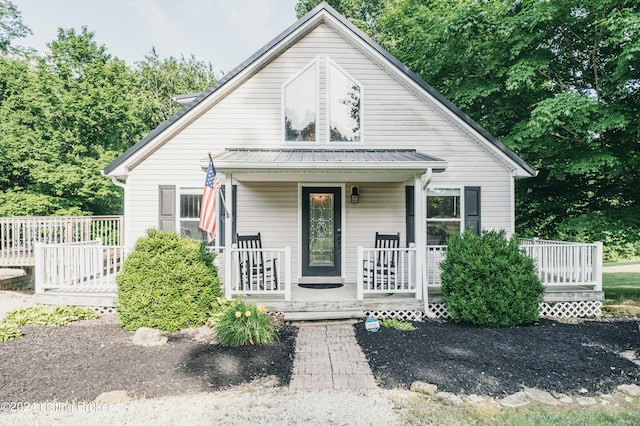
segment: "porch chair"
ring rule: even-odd
[[[375,240],[375,247],[377,250],[375,256],[375,260],[364,260],[363,270],[364,282],[371,288],[384,288],[385,284],[391,285],[395,283],[395,275],[397,252],[396,250],[384,250],[387,249],[395,249],[399,248],[400,238],[400,233],[392,234],[381,234],[376,231]]]
[[[237,244],[239,249],[254,249],[251,251],[240,251],[238,256],[239,262],[239,270],[241,290],[251,290],[251,284],[257,283],[259,288],[264,290],[267,285],[273,283],[271,289],[276,290],[278,287],[278,279],[276,258],[264,260],[264,254],[262,250],[261,233],[253,235],[241,235],[237,234]]]

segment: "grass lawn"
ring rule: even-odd
[[[603,289],[605,293],[605,301],[603,310],[605,313],[620,316],[640,316],[640,261],[634,261],[630,262],[626,262],[608,263],[603,265]]]
[[[397,407],[402,407],[401,413],[404,413],[403,423],[409,425],[433,424],[454,426],[459,425],[467,426],[471,425],[540,426],[552,426],[561,425],[565,426],[636,425],[640,424],[640,398],[636,397],[629,402],[619,395],[612,396],[608,405],[597,404],[593,406],[584,407],[573,404],[568,406],[550,407],[535,403],[515,409],[505,409],[493,404],[470,404],[454,405],[430,396],[416,395],[411,398],[400,401],[395,401]]]

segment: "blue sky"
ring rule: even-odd
[[[122,59],[131,65],[140,60],[154,47],[161,58],[195,55],[196,59],[210,62],[216,72],[231,70],[296,21],[295,12],[296,0],[11,0],[22,13],[23,22],[33,31],[34,35],[14,41],[17,45],[32,47],[41,52],[46,51],[46,44],[55,39],[58,27],[79,29],[84,25],[94,32],[96,41],[106,46],[109,53]]]

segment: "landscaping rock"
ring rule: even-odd
[[[114,391],[105,392],[99,395],[95,398],[94,402],[98,404],[114,404],[127,402],[131,400],[126,391],[122,390],[116,390]]]
[[[137,329],[134,335],[132,340],[135,345],[146,346],[154,346],[163,345],[169,341],[167,337],[162,335],[161,331],[145,327]]]
[[[639,396],[640,394],[640,386],[639,386],[635,384],[624,384],[626,385],[621,385],[617,386],[618,390],[631,396]]]
[[[500,400],[499,403],[503,406],[510,408],[515,408],[523,406],[529,404],[531,401],[527,397],[527,395],[523,392],[518,392],[508,396]]]
[[[443,392],[437,392],[436,397],[448,402],[454,405],[458,405],[462,403],[463,401],[459,396],[453,393],[449,392]]]
[[[470,403],[474,404],[478,404],[484,402],[486,398],[475,394],[472,394],[467,397],[467,398]]]
[[[410,389],[411,391],[428,395],[434,395],[437,391],[437,385],[427,383],[418,381],[416,381],[411,384]]]
[[[552,396],[552,394],[548,392],[533,388],[526,388],[524,391],[527,396],[533,400],[547,405],[556,406],[561,404],[561,402]]]
[[[577,397],[576,400],[577,404],[583,406],[589,406],[597,404],[597,402],[594,398],[588,397]]]
[[[629,350],[618,353],[621,357],[633,362],[638,365],[640,365],[640,360],[637,356],[635,351],[633,350]]]

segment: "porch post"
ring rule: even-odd
[[[603,255],[603,242],[595,242],[595,251],[592,262],[593,262],[593,278],[595,282],[595,291],[602,291],[602,277]]]
[[[223,244],[224,250],[224,271],[223,280],[224,294],[226,299],[231,300],[232,282],[233,277],[232,270],[232,255],[233,227],[232,221],[233,215],[233,203],[231,202],[226,204],[228,210],[223,212],[222,214],[229,214],[225,221],[225,240]],[[233,188],[232,179],[232,174],[225,175],[225,194],[229,195],[232,199]],[[221,204],[220,208],[224,208]]]
[[[426,271],[424,267],[425,253],[425,226],[426,220],[424,217],[424,210],[423,205],[425,202],[423,183],[420,176],[416,176],[414,183],[414,215],[415,219],[414,228],[414,233],[416,256],[415,266],[416,271],[415,275],[416,279],[416,299],[424,299],[425,313],[427,313],[428,296],[428,292],[425,286],[426,281],[425,277]]]

